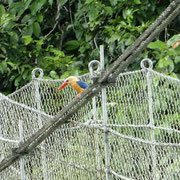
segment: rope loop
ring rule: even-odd
[[[151,59],[145,58],[141,61],[140,65],[142,69],[147,69],[145,68],[153,69],[153,61],[152,63]]]
[[[34,70],[33,68],[32,75],[32,79],[41,78],[42,78],[44,74],[42,69],[40,68],[35,68]],[[36,72],[39,72],[39,76],[37,78],[36,76]]]

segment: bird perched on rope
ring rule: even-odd
[[[69,76],[68,78],[64,80],[64,82],[59,88],[59,90],[61,90],[66,86],[69,84],[70,85],[72,85],[70,86],[78,92],[78,93],[76,97],[77,99],[83,91],[87,88],[88,88],[88,84],[84,82],[79,80],[77,77],[73,76]]]

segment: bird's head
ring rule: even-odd
[[[69,84],[71,84],[73,82],[79,81],[79,79],[77,77],[73,76],[69,76],[69,77],[65,79],[63,84],[59,87],[59,90],[61,90],[66,86]]]

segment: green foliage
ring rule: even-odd
[[[31,78],[31,72],[33,68],[38,67],[43,68],[46,78],[50,78],[55,79],[60,78],[64,78],[70,75],[79,75],[88,72],[87,65],[93,59],[99,59],[99,45],[104,44],[105,48],[105,59],[107,67],[133,43],[138,36],[145,30],[168,5],[170,0],[165,2],[161,2],[153,0],[135,0],[131,1],[121,0],[108,0],[104,1],[100,0],[95,1],[89,0],[69,0],[58,1],[52,0],[31,0],[17,1],[11,0],[6,3],[0,5],[0,78],[1,82],[0,91],[5,93],[9,93],[26,84]],[[179,63],[179,54],[178,49],[174,49],[170,48],[172,43],[177,42],[178,37],[176,32],[179,26],[179,21],[177,20],[170,25],[168,33],[174,37],[165,44],[164,41],[164,33],[160,34],[159,38],[161,42],[161,47],[152,49],[160,44],[159,40],[153,45],[152,43],[147,50],[142,53],[127,70],[133,70],[139,68],[139,62],[144,57],[148,57],[153,58],[154,63],[157,70],[175,77],[179,76],[180,73],[178,69]]]
[[[172,45],[178,41],[180,39],[178,35],[176,35],[169,39],[166,43],[159,40],[150,43],[147,48],[153,50],[148,52],[150,57],[152,57],[152,59],[156,59],[155,67],[155,71],[156,70],[171,76],[175,78],[180,78],[180,68],[179,70],[180,64],[180,47],[178,47],[175,49],[172,48]]]
[[[36,66],[41,68],[45,71],[46,77],[54,79],[58,79],[64,71],[70,72],[73,67],[73,55],[65,55],[64,52],[59,49],[56,44],[51,43],[53,40],[52,36],[45,40],[43,33],[45,31],[44,24],[43,20],[47,21],[47,17],[44,19],[43,13],[50,8],[46,0],[37,1],[27,0],[28,1],[16,2],[9,1],[9,8],[5,8],[2,4],[0,7],[0,33],[1,37],[0,42],[0,75],[1,85],[0,90],[8,93],[26,84],[30,81],[31,77],[31,72]],[[49,1],[49,4],[52,5],[54,1]]]
[[[96,51],[96,45],[104,44],[106,49],[106,61],[109,60],[106,64],[109,64],[118,56],[123,53],[126,47],[132,44],[137,37],[148,27],[151,22],[155,20],[156,12],[161,12],[160,7],[157,6],[157,10],[151,7],[156,7],[157,3],[153,1],[128,1],[130,2],[124,1],[113,0],[107,1],[92,1],[87,0],[79,2],[78,6],[78,10],[75,15],[75,23],[74,21],[75,28],[76,38],[84,41],[84,44],[88,43],[91,45],[87,47],[84,46],[78,49],[81,53],[80,58],[89,57],[96,59],[99,55]],[[87,54],[86,56],[82,56],[82,53]],[[88,54],[85,52],[89,52]]]

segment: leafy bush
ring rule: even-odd
[[[92,59],[99,59],[99,45],[104,44],[105,48],[105,58],[107,67],[120,55],[122,54],[127,47],[131,45],[136,38],[146,29],[167,6],[170,0],[165,2],[161,2],[154,0],[135,0],[131,1],[121,0],[108,0],[104,1],[100,0],[95,1],[91,0],[80,0],[82,1],[72,0],[69,1],[65,0],[58,1],[52,0],[29,0],[19,1],[12,0],[8,1],[4,1],[0,6],[0,70],[0,81],[1,79],[0,92],[9,93],[26,84],[31,78],[31,72],[33,68],[38,67],[43,68],[46,77],[55,79],[60,78],[64,78],[70,75],[79,75],[88,72],[87,65]],[[176,65],[179,61],[177,56],[175,60],[173,58],[174,68],[169,58],[175,57],[175,50],[171,49],[163,55],[163,50],[159,49],[162,53],[163,58],[168,59],[160,61],[155,49],[149,48],[135,60],[133,64],[127,70],[133,70],[139,68],[139,63],[143,56],[148,56],[153,57],[157,68],[163,66],[165,62],[170,64],[170,70],[164,71],[172,76],[178,76],[179,72]],[[168,33],[172,36],[177,34],[179,23],[178,19],[169,26]],[[164,42],[164,33],[160,33],[159,39]],[[167,55],[169,53],[174,55]]]
[[[159,40],[154,42],[151,42],[148,46],[148,48],[152,50],[148,52],[149,56],[156,60],[155,66],[155,70],[156,70],[171,76],[172,77],[176,78],[180,78],[180,46],[174,49],[173,46],[180,38],[180,36],[179,35],[175,35],[170,39],[166,43]]]

